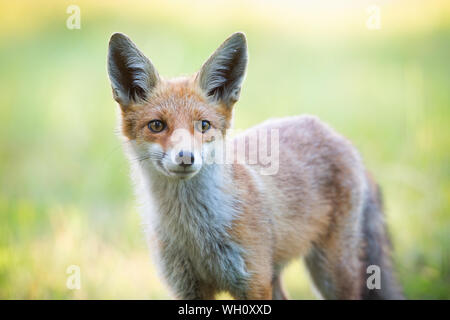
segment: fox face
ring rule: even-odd
[[[214,154],[217,139],[223,139],[232,122],[233,107],[238,99],[247,64],[247,48],[245,36],[241,33],[235,33],[230,37],[214,52],[197,73],[191,76],[172,79],[163,79],[158,73],[153,65],[127,36],[117,33],[111,37],[108,56],[108,71],[112,87],[113,96],[121,108],[121,122],[123,135],[131,142],[138,161],[149,163],[158,171],[168,177],[178,179],[189,179],[196,175]]]

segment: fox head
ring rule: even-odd
[[[163,79],[151,62],[126,35],[116,33],[110,38],[108,57],[108,72],[112,87],[113,97],[121,107],[121,122],[123,135],[129,140],[139,161],[145,161],[162,174],[168,177],[178,179],[187,179],[196,175],[205,164],[205,160],[214,152],[213,142],[219,137],[223,138],[227,129],[231,126],[234,105],[239,98],[241,87],[245,74],[248,57],[246,39],[243,33],[234,33],[211,55],[198,72],[191,76],[172,79]]]

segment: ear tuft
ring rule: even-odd
[[[156,85],[159,78],[157,71],[149,60],[126,35],[119,33],[112,34],[109,44],[108,61],[108,72],[112,87],[114,99],[124,108],[128,107],[131,103],[137,103],[145,101],[150,95],[152,90]]]
[[[239,98],[241,85],[244,78],[248,59],[246,39],[243,33],[238,32],[230,36],[213,54],[205,63],[200,70],[198,77],[200,87],[204,90],[207,96],[214,101],[221,101],[231,107]]]

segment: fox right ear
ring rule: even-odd
[[[111,83],[114,98],[124,110],[133,103],[138,103],[145,102],[150,95],[152,90],[156,85],[159,79],[158,73],[150,61],[137,47],[128,37],[120,33],[116,33],[112,35],[109,43],[108,62],[108,72]]]

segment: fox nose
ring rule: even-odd
[[[194,162],[195,158],[193,153],[189,151],[181,151],[176,155],[175,160],[175,162],[179,165],[183,167],[187,167],[191,166]]]

